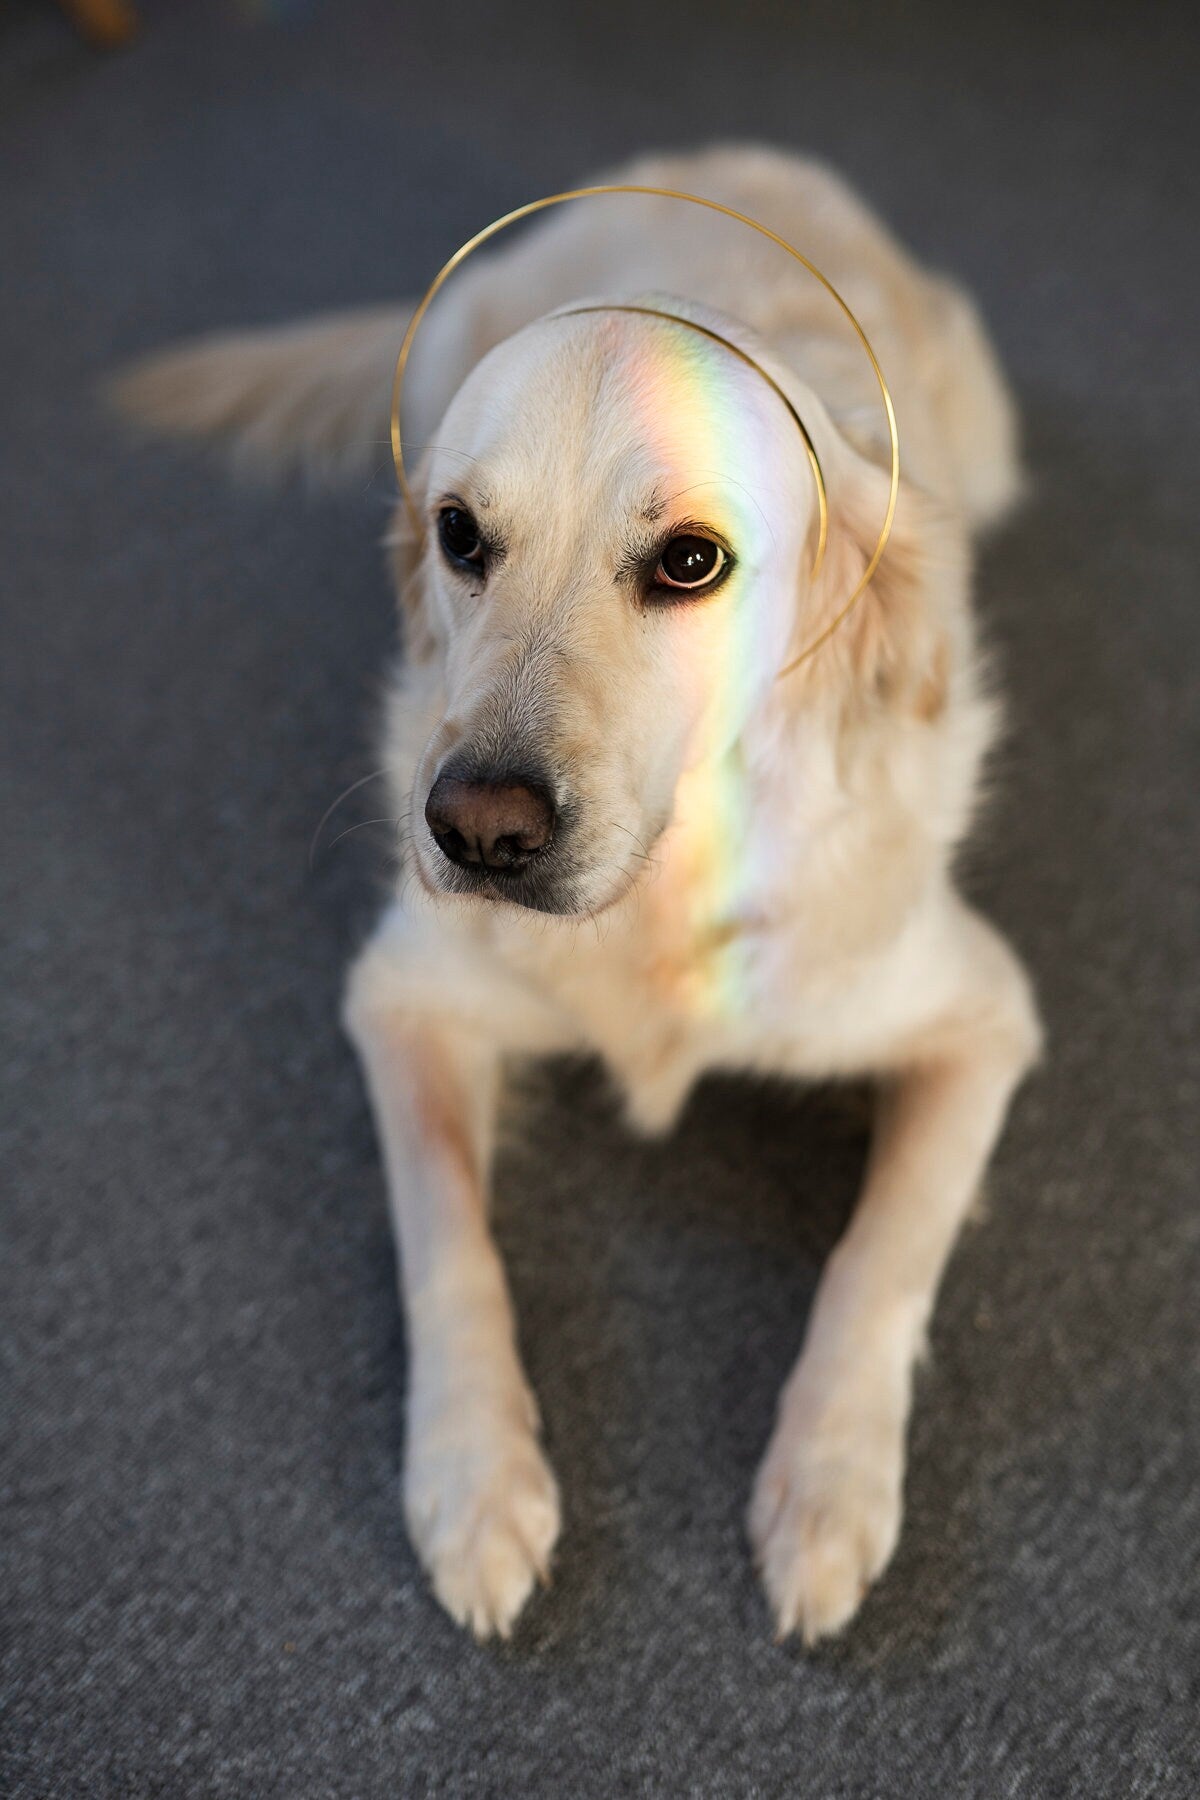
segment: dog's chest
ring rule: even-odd
[[[658,881],[648,884],[629,907],[582,925],[569,942],[531,939],[509,947],[509,953],[570,1023],[576,1040],[601,1054],[625,1093],[633,1122],[650,1131],[668,1128],[696,1077],[707,1067],[722,1066],[824,1072],[833,1040],[842,1036],[843,984],[807,956],[792,924],[755,901],[704,907],[695,886]]]
[[[877,1038],[891,945],[914,892],[909,859],[881,853],[867,821],[846,812],[844,825],[819,830],[820,819],[795,821],[789,839],[772,830],[780,808],[751,809],[735,856],[713,857],[711,831],[673,827],[655,846],[654,865],[625,901],[564,934],[511,926],[503,952],[552,1003],[574,1041],[600,1052],[627,1093],[634,1119],[652,1129],[668,1124],[698,1074],[710,1067],[748,1068],[821,1078],[869,1060]]]

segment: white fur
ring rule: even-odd
[[[450,283],[415,357],[407,435],[431,443],[413,477],[429,526],[422,542],[399,514],[394,544],[409,647],[390,700],[384,752],[397,814],[410,820],[397,897],[351,972],[345,1014],[370,1090],[387,1167],[411,1344],[405,1496],[410,1529],[442,1602],[478,1633],[507,1632],[554,1549],[559,1515],[486,1208],[497,1089],[506,1057],[589,1047],[605,1057],[638,1129],[667,1131],[698,1074],[714,1067],[877,1078],[881,1100],[863,1197],[824,1277],[752,1498],[748,1529],[779,1630],[814,1639],[843,1627],[890,1556],[898,1534],[912,1373],[943,1266],[1039,1033],[1027,982],[1007,945],[954,892],[950,857],[965,833],[996,710],[980,686],[968,597],[969,535],[1000,515],[1019,490],[1012,409],[974,307],[952,284],[921,271],[850,192],[823,168],[762,150],[727,149],[633,164],[620,179],[699,191],[754,215],[802,247],[844,292],[874,343],[897,400],[905,474],[892,544],[862,603],[817,657],[780,682],[776,673],[834,611],[864,566],[886,503],[886,442],[873,374],[818,284],[739,226],[656,201],[599,201],[561,211]],[[161,428],[217,434],[267,465],[357,469],[383,435],[404,309],[169,354],[126,380],[124,403]],[[553,914],[460,895],[422,817],[429,786],[453,747],[482,742],[520,759],[535,743],[575,811],[566,912]],[[770,388],[718,345],[696,350],[735,410],[739,438],[698,465],[691,447],[713,437],[705,400],[684,393],[646,424],[645,358],[680,328],[623,315],[552,316],[582,298],[628,300],[651,290],[747,347],[785,388],[816,441],[830,490],[830,546],[820,579],[808,580],[816,517],[812,480],[796,430]],[[631,518],[654,483],[667,506],[733,537],[740,565],[728,587],[697,606],[655,612],[632,603],[612,571]],[[432,521],[448,493],[502,521],[509,552],[485,586],[464,584],[438,557]],[[709,855],[714,791],[734,798],[719,861]]]

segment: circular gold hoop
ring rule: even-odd
[[[900,461],[898,431],[890,389],[866,333],[844,298],[817,266],[780,235],[752,217],[722,203],[680,190],[633,184],[601,184],[563,192],[528,202],[495,220],[471,237],[443,264],[412,315],[397,357],[391,400],[391,444],[398,481],[406,503],[415,517],[417,510],[404,465],[400,412],[403,382],[414,338],[427,310],[448,278],[475,250],[504,229],[543,210],[580,199],[619,194],[667,198],[704,207],[745,225],[780,247],[822,284],[850,323],[868,359],[879,386],[887,422],[890,447],[890,475],[889,496],[882,529],[859,582],[827,627],[780,671],[780,678],[794,671],[831,637],[865,592],[882,559],[892,529],[898,497]],[[804,438],[817,479],[819,497],[824,500],[824,481],[807,431],[788,402]],[[821,552],[824,547],[825,510],[823,506]],[[764,369],[758,372],[781,393]],[[745,360],[758,369],[753,359],[740,352]],[[693,323],[676,318],[681,325]]]

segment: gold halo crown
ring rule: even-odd
[[[447,279],[474,251],[504,229],[537,212],[579,199],[617,194],[654,196],[698,205],[739,222],[776,244],[821,283],[850,323],[870,363],[882,396],[890,445],[890,475],[889,496],[881,531],[859,582],[826,627],[779,672],[782,679],[814,654],[833,634],[856,605],[879,567],[892,530],[898,496],[900,465],[898,432],[892,398],[883,371],[863,328],[846,301],[821,270],[788,241],[752,217],[722,203],[679,190],[637,184],[603,184],[570,190],[533,200],[501,216],[470,238],[443,264],[412,315],[397,358],[391,398],[391,443],[398,482],[411,514],[422,523],[405,470],[400,411],[405,374],[413,342],[424,315]],[[666,310],[617,303],[563,309],[556,317],[599,312],[635,313],[661,318],[723,345],[762,377],[784,404],[800,432],[816,485],[819,511],[819,535],[811,576],[815,577],[824,555],[828,524],[828,504],[824,476],[813,441],[799,414],[774,378],[742,348],[710,328]]]

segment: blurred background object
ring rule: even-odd
[[[137,30],[137,15],[129,0],[59,0],[65,11],[86,38],[100,47],[111,48],[126,43]]]

